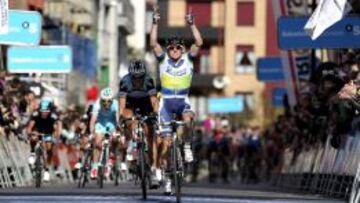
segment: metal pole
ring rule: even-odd
[[[311,71],[310,78],[315,71],[316,67],[316,49],[312,49],[311,52]],[[312,3],[311,8],[312,12],[314,12],[316,8],[316,0],[312,0]]]
[[[117,0],[112,0],[111,2],[111,6],[109,12],[109,34],[110,32],[109,42],[109,86],[113,91],[117,91],[118,75],[118,49],[119,45],[118,36],[117,15],[118,15],[117,10],[119,9],[117,9],[119,5]]]

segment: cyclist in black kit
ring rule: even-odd
[[[129,67],[129,72],[121,81],[119,87],[119,111],[120,118],[130,118],[135,114],[133,113],[138,113],[143,116],[148,116],[151,114],[156,115],[156,112],[158,112],[158,104],[156,88],[155,89],[154,81],[147,73],[145,62],[141,60],[132,60]],[[152,122],[157,122],[156,121],[149,121],[147,126],[145,128],[145,134],[147,138],[147,142],[149,147],[149,155],[152,172],[152,183],[157,184],[159,178],[156,178],[157,152],[156,142],[154,138],[154,131]],[[136,126],[134,122],[126,124],[127,134],[127,138],[136,136],[133,133]]]
[[[29,163],[32,164],[35,162],[35,156],[34,154],[35,146],[39,138],[39,134],[43,134],[42,139],[44,145],[45,153],[45,170],[43,178],[45,182],[50,180],[49,166],[53,165],[52,164],[52,156],[53,144],[54,136],[59,137],[61,133],[62,127],[61,123],[57,115],[51,111],[54,109],[53,103],[47,99],[43,99],[40,103],[38,111],[33,112],[27,127],[27,134],[29,135],[31,151],[31,154],[29,158]]]

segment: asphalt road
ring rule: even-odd
[[[137,203],[144,202],[141,198],[141,192],[139,186],[135,186],[133,182],[123,183],[116,187],[111,184],[107,184],[104,189],[99,189],[95,183],[91,183],[85,188],[78,189],[75,184],[51,185],[46,185],[42,188],[38,189],[32,187],[22,188],[0,189],[0,203],[63,203],[67,202],[72,203],[116,203]],[[242,185],[235,183],[225,185],[221,184],[209,184],[204,182],[195,184],[188,184],[184,185],[182,202],[187,203],[340,203],[346,201],[326,199],[320,196],[287,193],[277,190],[266,185]],[[174,196],[164,196],[161,189],[150,191],[147,203],[166,203],[175,202]]]

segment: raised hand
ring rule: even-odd
[[[189,8],[188,12],[185,17],[186,21],[189,25],[193,25],[195,20],[195,18],[192,12],[192,10],[193,9]]]
[[[154,6],[153,9],[153,24],[158,24],[158,23],[160,20],[160,14],[158,6]]]
[[[342,88],[338,94],[339,98],[342,99],[350,99],[355,97],[356,95],[357,88],[353,81],[348,82],[350,83],[345,84],[343,88]]]

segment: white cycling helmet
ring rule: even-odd
[[[108,88],[105,88],[101,91],[100,96],[101,100],[109,100],[113,99],[113,92],[111,88],[107,87]]]

